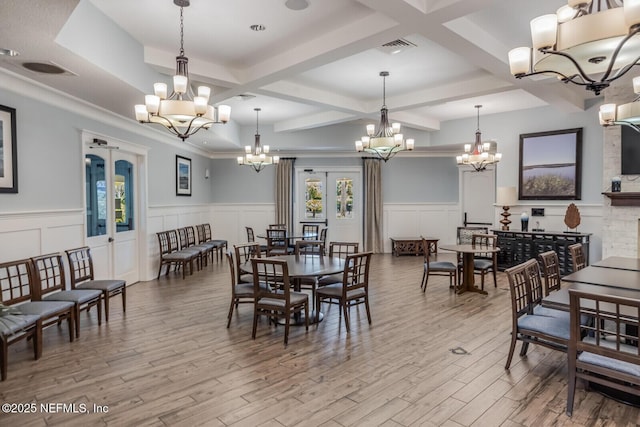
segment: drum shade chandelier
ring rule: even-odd
[[[604,104],[600,107],[599,115],[600,125],[607,127],[613,125],[621,125],[633,128],[635,131],[640,132],[640,102],[637,101],[640,100],[640,76],[633,79],[633,88],[634,92],[637,96],[632,102],[621,105],[612,104]]]
[[[193,94],[188,75],[188,58],[184,55],[183,38],[184,33],[183,18],[183,8],[189,6],[189,0],[174,0],[174,4],[180,7],[180,49],[179,54],[176,58],[176,73],[173,77],[173,92],[167,97],[167,85],[163,83],[154,83],[154,95],[145,95],[145,104],[135,105],[135,117],[141,123],[160,124],[183,141],[203,128],[208,129],[214,124],[225,123],[229,122],[231,109],[228,105],[213,106],[208,104],[211,91],[208,86],[198,86],[197,96]]]
[[[472,166],[475,171],[484,171],[488,165],[498,163],[502,157],[502,153],[490,153],[491,146],[491,142],[482,142],[481,137],[479,114],[480,109],[483,105],[476,105],[473,107],[477,109],[477,129],[475,135],[475,144],[465,144],[464,149],[465,153],[456,157],[457,164],[461,166]]]
[[[237,158],[238,165],[243,165],[252,167],[258,173],[266,167],[266,166],[279,163],[279,156],[268,156],[269,150],[269,146],[267,145],[261,146],[259,130],[258,114],[262,110],[259,108],[253,108],[256,113],[256,127],[255,142],[253,150],[251,146],[245,146],[245,155]]]
[[[386,77],[390,75],[388,71],[383,71],[379,74],[383,79],[383,104],[381,110],[381,117],[377,132],[373,123],[366,126],[367,135],[355,141],[356,150],[359,152],[365,152],[373,154],[384,161],[387,161],[401,151],[407,150],[411,152],[414,148],[414,140],[410,139],[404,140],[403,135],[400,133],[401,123],[395,123],[389,124],[388,114],[388,110],[386,106]]]
[[[533,47],[520,47],[509,51],[509,61],[511,73],[517,78],[543,74],[555,75],[564,82],[582,86],[598,95],[614,81],[629,71],[639,60],[640,40],[634,36],[640,31],[640,0],[568,0],[568,4],[559,8],[555,14],[542,15],[532,20],[530,24]]]

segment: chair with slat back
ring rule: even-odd
[[[318,240],[312,240],[300,240],[296,241],[295,248],[295,254],[299,256],[319,256],[323,255],[324,251],[324,245],[322,241]]]
[[[114,296],[121,295],[123,312],[126,312],[126,281],[119,279],[96,279],[94,273],[94,266],[90,248],[87,246],[66,250],[70,273],[70,284],[72,289],[92,289],[101,291],[104,304],[105,321],[109,321],[110,305],[110,301]]]
[[[278,223],[279,224],[269,224],[269,229],[278,229],[285,230],[287,229],[286,224],[282,224]]]
[[[245,229],[246,229],[247,237],[247,242],[251,243],[255,242],[255,234],[253,228],[251,227],[246,226]],[[267,249],[267,245],[260,244],[260,252],[265,253],[266,255]]]
[[[365,306],[368,323],[372,324],[369,302],[369,269],[372,252],[364,252],[346,256],[342,282],[320,287],[318,289],[316,293],[316,313],[320,312],[321,304],[323,301],[338,304],[344,317],[345,326],[348,333],[350,330],[350,320],[349,311],[352,306],[364,304]]]
[[[189,274],[193,274],[193,265],[195,260],[196,262],[199,255],[198,251],[183,251],[179,250],[178,237],[176,230],[170,230],[156,233],[158,238],[160,253],[160,259],[158,273],[158,280],[162,272],[162,267],[166,265],[166,276],[173,265],[177,271],[180,267],[182,270],[182,277],[184,280],[187,267],[189,267]]]
[[[28,272],[26,265],[27,259],[21,262],[0,264],[0,302],[9,308],[2,309],[6,312],[0,319],[0,342],[1,346],[0,359],[0,378],[3,382],[7,378],[8,364],[8,347],[13,344],[22,340],[32,339],[34,356],[36,360],[40,358],[42,350],[42,323],[40,315],[26,314],[21,313],[14,305],[24,301],[28,301],[30,297],[30,292]],[[25,268],[21,273],[20,268]]]
[[[210,257],[212,262],[214,259],[214,255],[217,251],[217,246],[214,242],[210,241],[206,241],[205,236],[204,228],[204,224],[199,224],[194,227],[192,226],[187,226],[187,240],[190,246],[202,248],[204,255],[203,259],[206,266]]]
[[[228,247],[228,241],[224,239],[212,239],[212,232],[211,225],[208,223],[203,224],[204,236],[206,242],[211,242],[215,245],[215,249],[218,256],[219,260],[222,260],[223,253],[227,251]]]
[[[525,357],[530,343],[538,344],[551,349],[566,352],[569,338],[569,320],[565,317],[534,313],[536,305],[533,301],[531,276],[535,275],[535,270],[538,265],[536,260],[532,259],[526,262],[510,268],[505,271],[509,281],[512,309],[512,323],[511,342],[505,368],[509,370],[517,341],[522,341],[520,356]],[[541,281],[540,290],[535,292],[542,294]]]
[[[10,306],[16,305],[21,314],[39,316],[43,328],[56,325],[62,321],[67,320],[69,336],[69,341],[73,343],[75,336],[75,318],[74,303],[67,301],[42,301],[39,288],[34,282],[33,262],[29,258],[0,264],[0,287],[3,295],[8,295],[8,297],[3,296],[3,303]]]
[[[329,257],[337,257],[345,259],[349,255],[353,254],[358,253],[359,249],[359,242],[330,242],[329,247]],[[331,284],[336,283],[342,282],[343,278],[343,272],[331,275],[323,276],[318,279],[318,286],[323,286]]]
[[[324,248],[326,254],[327,242],[326,243],[327,238],[328,228],[326,227],[320,231],[320,235],[319,240],[321,240],[323,243]]]
[[[304,312],[306,330],[308,331],[309,321],[309,310],[308,295],[305,293],[292,291],[289,279],[287,261],[270,258],[251,258],[253,271],[255,299],[252,338],[256,338],[258,316],[265,316],[272,320],[285,318],[284,345],[288,344],[291,315]]]
[[[449,279],[449,287],[453,289],[457,288],[458,282],[457,265],[453,262],[443,259],[438,260],[438,254],[431,253],[431,246],[426,239],[422,238],[422,244],[424,260],[423,259],[424,264],[423,275],[421,285],[421,289],[426,292],[427,283],[430,276],[447,276]]]
[[[245,243],[237,245],[234,245],[235,259],[236,283],[253,283],[253,275],[249,274],[243,273],[243,266],[250,264],[250,259],[255,257],[260,258],[261,254],[258,243]]]
[[[582,243],[577,243],[572,245],[568,246],[568,248],[572,261],[572,267],[574,272],[583,269],[586,265],[586,260]]]
[[[76,338],[80,338],[80,312],[85,310],[88,314],[92,307],[96,307],[98,324],[101,325],[102,319],[102,291],[94,289],[76,289],[66,290],[65,272],[62,260],[62,256],[59,252],[30,258],[34,268],[33,285],[39,287],[40,296],[43,301],[68,301],[74,303],[75,319],[75,332]]]
[[[624,296],[608,295],[606,289],[597,294],[569,288],[571,326],[568,353],[568,389],[566,415],[572,416],[577,378],[636,396],[640,396],[640,333],[640,300]],[[579,322],[580,317],[586,317],[593,319],[590,323]]]
[[[494,280],[494,287],[497,287],[497,252],[489,253],[481,253],[474,254],[474,273],[481,275],[481,289],[484,290],[485,275],[491,272]],[[497,235],[487,234],[482,234],[474,233],[472,236],[472,245],[481,247],[485,247],[495,249],[497,246]]]
[[[304,240],[319,240],[319,225],[315,224],[303,224],[302,227],[302,235]]]
[[[288,246],[288,240],[286,236],[286,230],[282,229],[270,229],[272,228],[266,230],[267,236],[267,256],[287,255],[293,253],[293,249]]]
[[[196,264],[197,269],[200,270],[205,262],[206,258],[207,249],[204,247],[193,247],[194,241],[193,239],[189,240],[188,227],[181,227],[176,230],[178,235],[178,239],[179,245],[178,250],[181,252],[192,253],[196,256],[195,260],[197,261]]]
[[[553,291],[561,290],[561,280],[558,255],[554,250],[549,251],[538,254],[538,258],[542,266],[544,274],[545,296],[547,296]]]
[[[239,304],[253,304],[255,300],[254,286],[253,281],[245,283],[240,283],[236,281],[238,275],[235,266],[238,265],[237,258],[234,262],[232,252],[227,250],[226,255],[229,264],[231,281],[231,299],[228,317],[227,328],[229,328],[232,319],[234,308],[237,310]]]

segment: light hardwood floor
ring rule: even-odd
[[[283,347],[283,327],[274,328],[261,320],[255,341],[251,339],[252,308],[242,304],[229,329],[225,328],[230,293],[227,263],[216,262],[183,281],[178,273],[127,288],[127,312],[123,315],[119,297],[112,301],[110,321],[99,327],[94,314],[83,313],[81,339],[69,344],[64,325],[45,330],[43,358],[34,362],[29,345],[20,342],[10,348],[8,379],[0,384],[1,403],[37,403],[36,414],[0,414],[0,426],[90,425],[219,426],[324,426],[378,425],[393,426],[633,425],[640,424],[640,410],[578,388],[573,418],[564,415],[566,398],[566,355],[533,345],[524,360],[516,354],[510,371],[503,370],[510,337],[510,305],[506,277],[501,272],[497,290],[489,280],[488,297],[474,294],[453,295],[444,276],[431,278],[426,294],[420,291],[422,265],[419,257],[394,257],[388,254],[373,256],[370,287],[373,324],[368,326],[363,308],[352,310],[352,333],[346,334],[336,306],[325,306],[325,320],[305,333],[304,327],[292,327],[287,348]],[[40,403],[86,404],[91,412],[94,404],[108,407],[107,413],[44,413]],[[460,347],[470,354],[456,355],[449,350]]]

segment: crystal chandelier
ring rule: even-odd
[[[461,166],[472,166],[475,171],[484,171],[488,165],[498,163],[502,157],[502,153],[490,153],[491,143],[489,142],[482,142],[479,121],[479,112],[483,105],[476,105],[473,107],[477,109],[477,129],[475,135],[475,141],[472,152],[472,144],[465,144],[464,149],[465,153],[456,157],[457,164]]]
[[[176,58],[176,73],[173,77],[173,92],[167,97],[167,85],[163,83],[154,83],[154,95],[145,95],[145,104],[135,105],[136,120],[142,123],[160,124],[183,141],[201,129],[209,129],[213,124],[226,123],[230,120],[230,107],[226,105],[214,106],[209,105],[210,88],[205,86],[198,87],[197,96],[194,95],[189,81],[188,70],[188,58],[184,56],[183,39],[183,7],[189,7],[189,0],[174,0],[174,4],[180,7],[180,49],[179,54]]]
[[[377,132],[373,123],[366,126],[367,134],[359,140],[355,141],[356,150],[360,152],[364,151],[375,155],[386,162],[396,154],[401,151],[407,150],[411,152],[414,148],[414,140],[410,139],[404,140],[400,131],[401,123],[395,123],[389,124],[388,115],[388,110],[386,106],[386,77],[390,75],[388,71],[383,71],[379,74],[383,79],[383,104],[381,110],[381,117]]]
[[[521,47],[509,51],[509,61],[511,73],[517,78],[542,74],[555,75],[564,82],[582,86],[598,95],[614,81],[629,71],[639,60],[640,40],[634,37],[640,30],[640,0],[606,0],[606,9],[604,0],[568,0],[568,4],[558,9],[556,14],[541,15],[530,22],[533,48]]]
[[[635,131],[640,132],[640,102],[636,102],[640,99],[640,76],[633,79],[633,88],[634,92],[637,96],[632,102],[621,105],[612,104],[604,104],[600,107],[599,115],[600,125],[607,127],[613,125],[623,125],[633,128]]]
[[[269,150],[269,146],[267,145],[261,146],[260,140],[258,115],[261,110],[260,108],[253,108],[256,113],[256,127],[255,142],[253,150],[251,146],[245,146],[245,156],[237,157],[238,165],[252,166],[255,171],[259,173],[266,166],[279,163],[279,156],[268,156]]]

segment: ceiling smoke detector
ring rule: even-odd
[[[293,10],[302,10],[306,9],[309,5],[309,4],[308,0],[286,0],[285,2],[285,6],[290,9]]]

